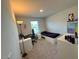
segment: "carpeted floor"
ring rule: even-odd
[[[34,44],[36,45],[33,46],[32,52],[31,50],[25,58],[22,59],[56,59],[57,55],[56,57],[57,51],[56,47],[57,49],[56,45],[54,45],[50,43],[43,39],[41,39],[37,41],[38,42]]]

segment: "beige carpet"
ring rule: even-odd
[[[56,59],[57,50],[55,49],[57,48],[56,45],[54,45],[50,43],[43,39],[41,39],[37,41],[38,42],[34,44],[36,45],[33,46],[32,52],[31,50],[25,58],[22,59]]]

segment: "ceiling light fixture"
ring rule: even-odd
[[[41,8],[40,12],[44,12],[43,8],[42,10]]]

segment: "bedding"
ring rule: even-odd
[[[42,31],[44,32],[41,32],[41,35],[47,36],[53,38],[55,38],[59,36],[61,34],[57,33],[51,33],[46,31]]]

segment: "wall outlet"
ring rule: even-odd
[[[11,54],[13,53],[9,52],[8,57],[8,59],[11,59]]]

